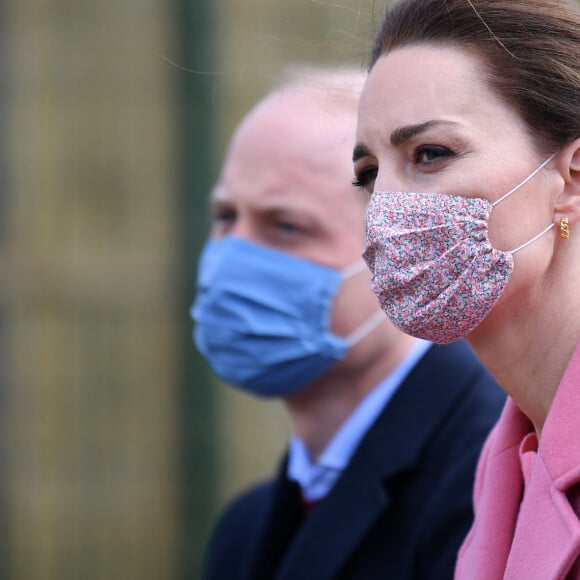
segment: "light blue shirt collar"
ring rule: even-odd
[[[418,340],[405,358],[384,380],[363,399],[336,433],[323,452],[317,462],[313,463],[304,443],[296,436],[291,436],[287,472],[288,479],[297,481],[301,487],[303,495],[307,500],[316,501],[327,495],[342,472],[347,466],[360,442],[410,372],[431,345],[429,341]]]

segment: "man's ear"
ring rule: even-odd
[[[564,186],[561,192],[557,196],[554,209],[554,222],[558,225],[562,217],[567,217],[570,225],[572,225],[580,222],[580,138],[577,138],[562,150],[556,159],[556,165],[559,170],[564,182]]]

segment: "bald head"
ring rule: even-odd
[[[213,204],[215,208],[228,206],[235,210],[235,224],[217,222],[214,235],[232,233],[266,245],[270,245],[332,267],[341,268],[359,257],[364,249],[364,215],[367,197],[354,188],[351,157],[355,136],[358,98],[364,82],[364,75],[358,71],[298,69],[286,72],[274,89],[247,114],[236,130],[230,144],[220,177],[213,191]],[[286,216],[286,227],[262,227],[270,218]],[[312,243],[312,237],[298,233],[306,230],[316,232],[318,244]]]
[[[300,94],[319,103],[320,107],[332,111],[340,111],[349,112],[356,115],[360,96],[367,76],[366,72],[353,68],[321,68],[309,66],[289,66],[284,69],[267,97],[287,93]]]
[[[231,140],[222,176],[226,177],[234,168],[237,178],[246,171],[258,180],[257,172],[263,177],[266,162],[277,174],[294,166],[294,182],[308,181],[312,189],[315,179],[321,184],[325,181],[325,189],[332,191],[336,205],[344,198],[352,202],[353,192],[352,148],[355,138],[359,99],[367,74],[352,68],[323,68],[294,66],[285,68],[271,90],[241,121]],[[357,200],[362,208],[366,202],[365,195],[356,195]],[[256,155],[251,159],[245,154],[255,149]],[[286,181],[287,187],[292,187],[289,176]],[[325,196],[322,190],[318,196]]]

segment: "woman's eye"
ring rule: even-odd
[[[420,165],[430,165],[438,161],[443,158],[451,157],[455,154],[451,150],[442,146],[428,145],[424,145],[416,148],[413,154],[413,163]]]
[[[377,175],[377,167],[369,166],[361,171],[357,172],[355,177],[352,183],[355,187],[369,191],[373,188]]]

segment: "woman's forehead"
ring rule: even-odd
[[[486,126],[519,121],[514,110],[497,95],[486,82],[484,68],[478,59],[457,47],[425,44],[418,44],[397,49],[380,57],[371,70],[361,96],[357,133],[358,140],[368,133],[382,132],[382,137],[402,126],[411,126],[439,120],[484,130]]]

